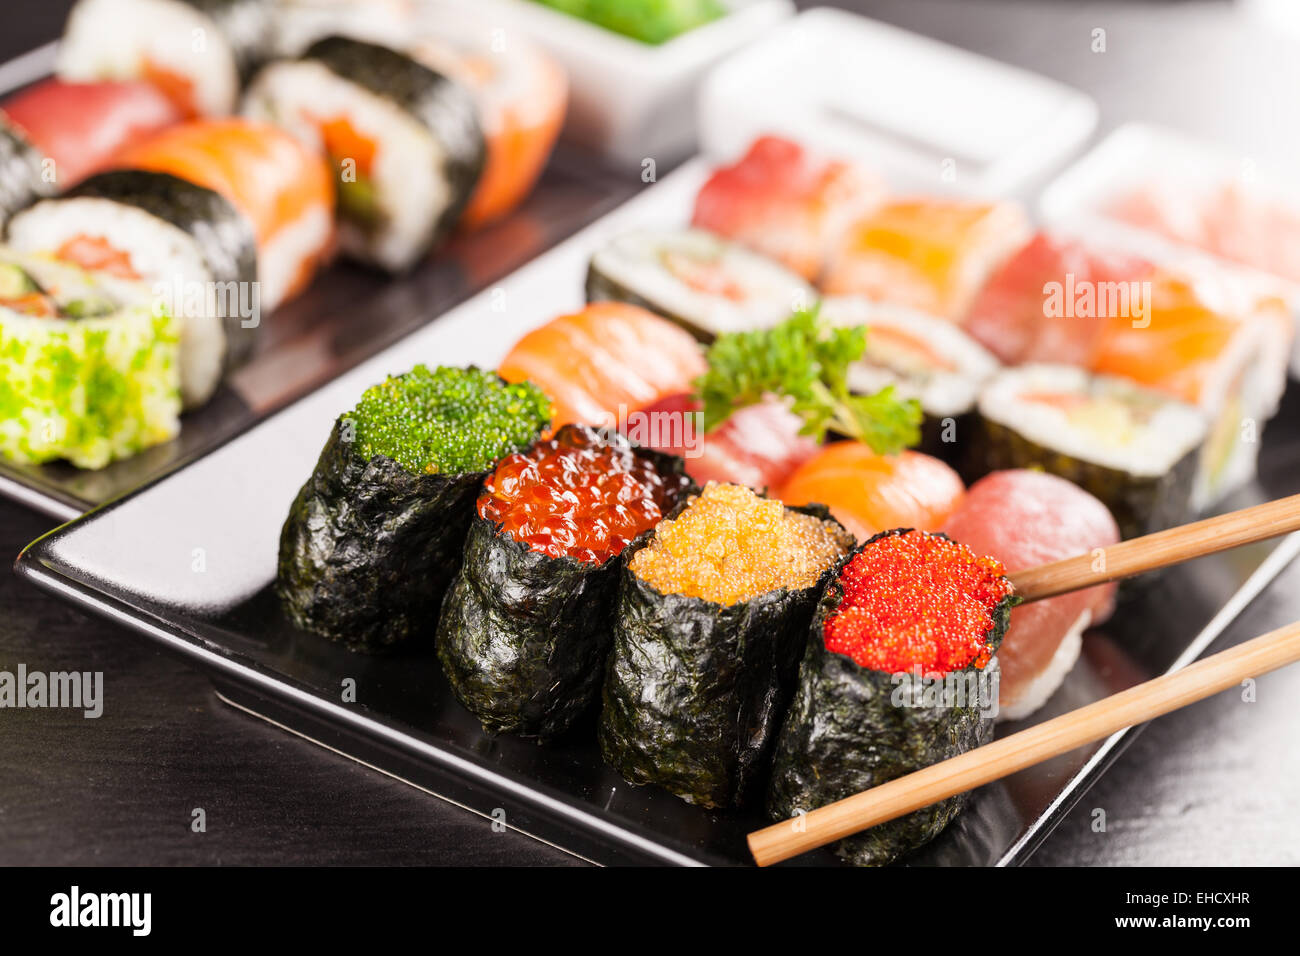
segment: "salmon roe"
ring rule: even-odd
[[[711,482],[676,518],[660,522],[653,538],[633,556],[629,566],[637,576],[662,594],[681,594],[728,606],[777,589],[799,590],[813,586],[827,569],[852,546],[853,538],[837,524],[788,509],[780,501],[760,497],[747,487]]]
[[[987,640],[994,625],[993,611],[1012,591],[1003,565],[993,558],[977,556],[971,549],[941,536],[913,530],[883,536],[866,546],[843,567],[839,578],[845,593],[838,612],[824,624],[825,645],[829,651],[845,655],[864,668],[889,673],[920,672],[946,674],[972,665],[981,670],[993,656]]]
[[[539,441],[526,451],[506,456],[487,479],[477,504],[480,517],[498,523],[506,534],[535,551],[557,558],[565,556],[598,565],[619,554],[634,537],[650,528],[674,506],[690,480],[683,475],[662,475],[652,459],[619,437],[607,442],[591,429],[580,425],[565,425],[552,438]]]

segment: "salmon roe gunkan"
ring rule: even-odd
[[[557,558],[565,556],[598,565],[619,554],[634,537],[654,526],[674,505],[690,480],[681,474],[661,474],[653,459],[619,438],[607,441],[586,426],[566,425],[551,438],[539,441],[526,451],[506,456],[487,479],[477,504],[479,516],[499,524],[503,532],[535,551]]]
[[[839,579],[845,593],[837,613],[824,624],[824,637],[827,650],[845,655],[864,668],[889,673],[920,672],[946,674],[973,666],[981,670],[993,655],[987,639],[995,626],[994,614],[998,604],[1009,596],[1012,588],[1001,563],[990,557],[980,557],[967,547],[941,536],[910,529],[904,533],[889,533],[869,543],[843,567]]]
[[[661,522],[651,540],[634,555],[628,566],[640,579],[663,594],[681,594],[727,606],[779,589],[799,590],[814,586],[823,573],[852,546],[853,538],[835,523],[788,509],[780,500],[762,498],[747,487],[710,482],[676,518]]]

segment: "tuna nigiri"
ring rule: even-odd
[[[53,161],[53,180],[60,189],[66,189],[93,173],[107,167],[115,154],[126,144],[179,121],[183,116],[173,103],[152,85],[141,82],[72,83],[49,78],[7,99],[0,106],[0,113],[45,158]]]
[[[878,301],[887,301],[956,320],[962,318],[989,272],[1026,240],[1028,229],[1023,210],[1016,204],[925,198],[888,201],[849,227],[831,259],[822,289],[829,294],[859,294]]]
[[[1060,239],[1041,232],[998,268],[981,290],[963,324],[969,334],[1007,364],[1034,362],[1070,364],[1087,367],[1095,356],[1115,299],[1127,304],[1141,294],[1139,282],[1148,277],[1154,267],[1137,257],[1099,252],[1076,240]]]
[[[554,402],[553,426],[572,422],[609,427],[628,413],[644,409],[669,396],[689,390],[694,379],[705,370],[704,358],[695,340],[679,327],[637,306],[610,302],[593,303],[579,312],[561,316],[523,336],[500,363],[498,373],[510,382],[529,380],[541,387]]]
[[[960,505],[942,526],[942,530],[977,553],[990,555],[1014,572],[1113,545],[1120,539],[1114,518],[1100,501],[1065,479],[1037,471],[1011,470],[992,473],[973,484]],[[1055,692],[1079,656],[1083,631],[1110,616],[1115,590],[1113,583],[1020,606],[1012,611],[1010,625],[997,656],[1001,663],[1000,718],[1021,719],[1036,711]]]
[[[648,408],[638,421],[629,424],[628,437],[639,443],[683,457],[687,473],[701,486],[710,481],[745,485],[760,491],[779,488],[798,465],[816,453],[819,445],[810,438],[799,433],[804,421],[776,398],[735,410],[717,429],[705,433],[698,415],[702,405],[689,394],[679,394],[665,399]]]
[[[334,232],[333,217],[334,196],[333,177],[324,159],[299,144],[291,135],[271,125],[239,118],[196,121],[173,126],[124,150],[115,161],[119,167],[163,172],[207,188],[227,198],[252,224],[258,244],[258,270],[262,306],[268,310],[302,290],[331,251]]]
[[[839,441],[825,446],[796,469],[782,486],[779,497],[789,505],[816,503],[827,504],[833,515],[861,541],[879,532],[902,527],[936,531],[947,520],[964,497],[964,486],[956,472],[937,458],[908,450],[892,456],[881,456],[857,441]]]
[[[697,194],[692,224],[742,243],[782,263],[812,282],[820,276],[831,248],[848,223],[881,200],[885,187],[876,177],[850,164],[814,157],[797,144],[771,135],[756,139],[746,154],[736,164],[716,170]]]

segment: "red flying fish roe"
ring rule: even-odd
[[[945,674],[974,665],[982,670],[992,656],[987,641],[996,606],[1010,594],[1011,587],[1002,564],[991,557],[980,557],[965,546],[939,536],[914,530],[881,537],[854,556],[840,573],[845,595],[838,612],[824,624],[824,639],[827,650],[846,655],[862,667],[886,673],[920,672]]]
[[[565,556],[597,565],[620,553],[635,536],[655,525],[672,506],[689,479],[659,474],[652,460],[623,441],[607,442],[586,426],[566,425],[550,439],[537,442],[528,451],[505,456],[488,478],[477,504],[480,517],[499,523],[505,533],[536,551],[557,558]]]

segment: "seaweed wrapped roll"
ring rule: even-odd
[[[743,803],[763,766],[794,679],[803,640],[821,587],[835,562],[852,547],[853,538],[821,508],[793,509],[741,486],[711,483],[628,550],[615,615],[614,638],[604,685],[598,740],[604,759],[633,784],[656,784],[694,804],[719,808]]]
[[[342,643],[355,650],[384,650],[407,640],[433,637],[442,599],[461,562],[462,549],[482,480],[500,458],[528,447],[548,423],[550,402],[532,383],[508,384],[493,373],[479,369],[419,366],[367,389],[355,409],[339,417],[314,471],[295,499],[281,534],[277,589],[294,624]]]
[[[872,537],[842,562],[822,596],[813,619],[793,701],[777,739],[767,809],[776,820],[795,816],[987,743],[992,737],[997,685],[996,651],[1006,630],[1015,599],[1002,565],[938,534],[900,528]],[[840,857],[859,865],[883,865],[935,838],[961,810],[963,798],[953,797],[838,842],[833,848]]]
[[[170,313],[153,307],[147,286],[88,273],[52,259],[0,251],[0,457],[31,465],[63,458],[82,468],[95,469],[175,437],[179,430],[179,329]]]
[[[692,486],[678,458],[633,447],[618,434],[607,440],[586,426],[566,425],[551,438],[503,459],[485,481],[467,539],[464,562],[443,604],[438,637],[438,654],[456,697],[492,732],[507,732],[549,739],[562,733],[595,701],[611,639],[611,616],[618,587],[621,553],[630,541],[654,526]]]

